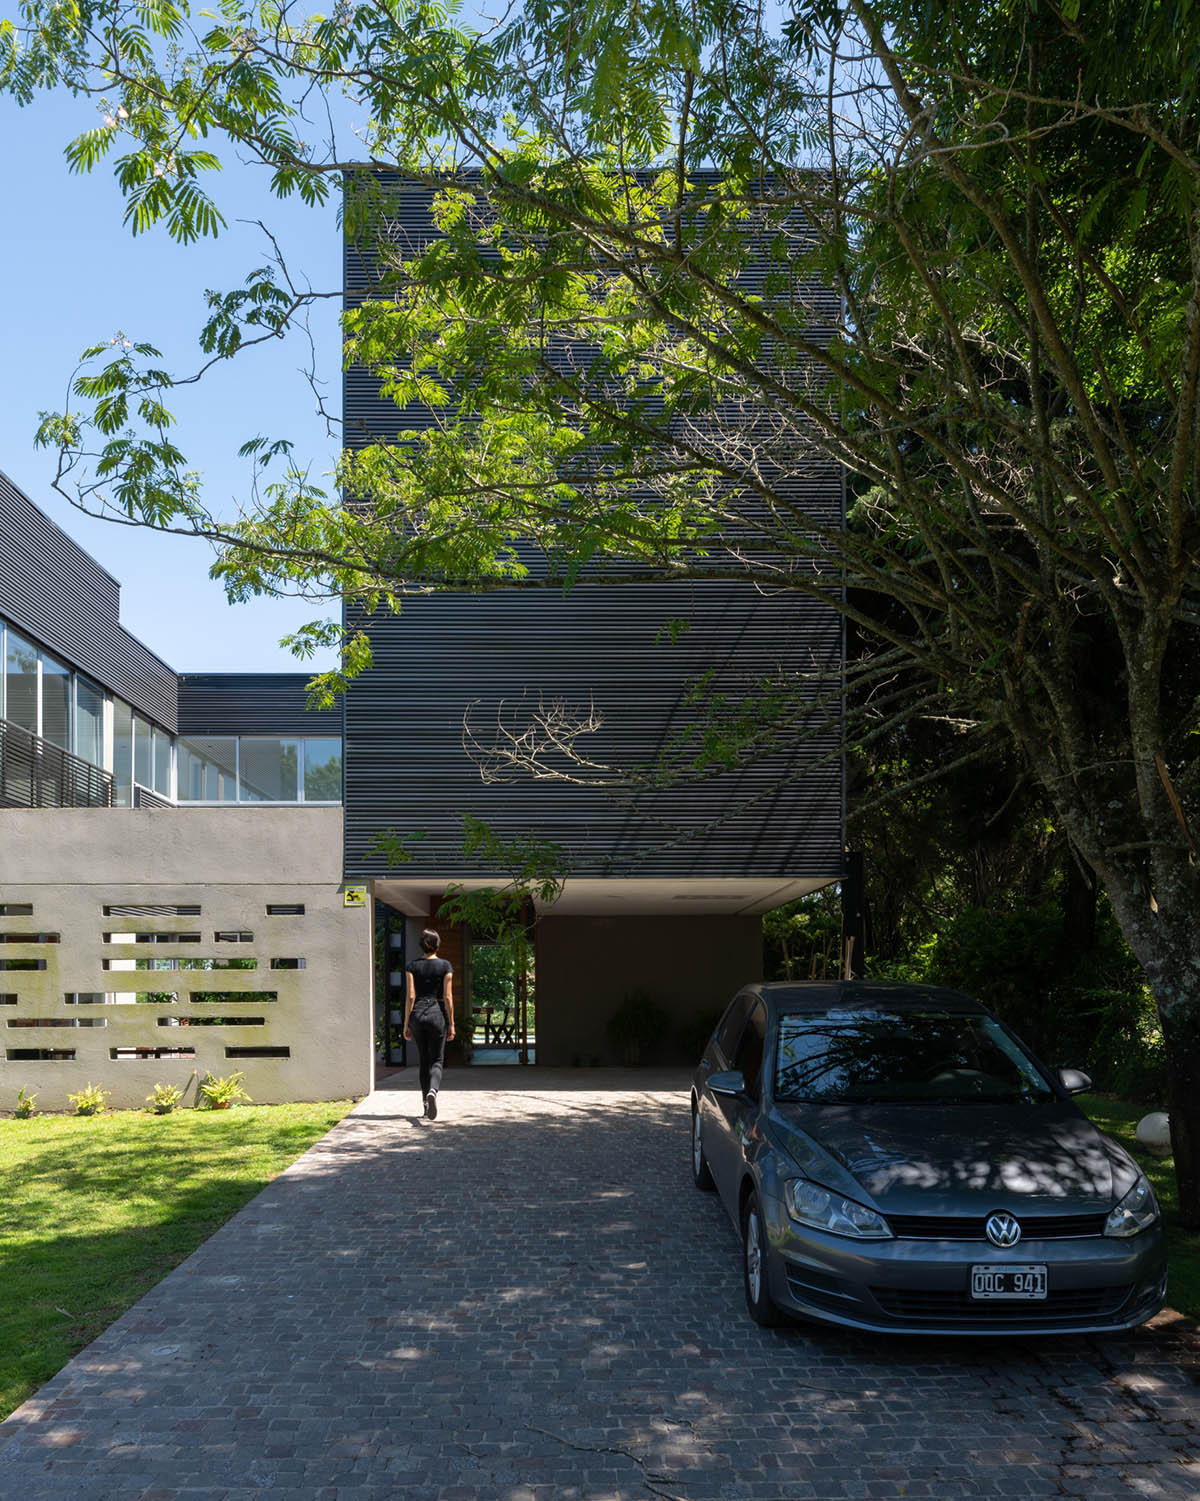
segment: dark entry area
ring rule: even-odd
[[[375,1063],[392,1067],[402,1067],[408,1064],[407,1047],[403,1038],[403,1023],[405,988],[405,935],[406,921],[404,915],[382,902],[376,901],[374,909],[375,1011]]]

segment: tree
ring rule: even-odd
[[[134,232],[161,221],[180,240],[218,231],[219,213],[203,188],[219,137],[266,165],[274,193],[323,198],[345,174],[347,231],[381,254],[379,296],[347,317],[348,348],[398,402],[435,404],[443,421],[421,436],[348,454],[338,481],[370,505],[336,509],[297,469],[265,485],[256,513],[224,529],[208,513],[172,437],[166,403],[171,383],[149,347],[93,352],[74,389],[80,405],[44,420],[41,440],[60,451],[60,481],[84,505],[225,540],[219,569],[233,592],[279,588],[315,576],[368,607],[426,588],[560,587],[576,578],[730,575],[829,599],[871,644],[856,660],[857,739],[872,744],[916,716],[945,724],[961,765],[1002,735],[1103,887],[1157,998],[1168,1055],[1169,1105],[1184,1222],[1200,1226],[1200,870],[1189,814],[1200,788],[1200,615],[1197,428],[1200,421],[1199,17],[1186,4],[1093,0],[927,7],[900,0],[794,0],[782,26],[758,0],[530,1],[484,35],[453,24],[438,3],[341,4],[327,18],[227,3],[201,36],[170,0],[28,3],[4,34],[3,82],[20,99],[57,83],[104,99],[102,123],[68,148],[82,169],[114,153]],[[201,344],[212,361],[289,326],[307,300],[276,264],[213,302]],[[444,239],[416,258],[381,242],[381,163],[439,188]],[[794,481],[816,455],[835,457],[855,479],[849,527],[820,526],[794,505]],[[801,723],[784,691],[732,721],[715,755],[736,758]],[[319,96],[363,118],[355,155],[310,144]],[[281,450],[252,439],[255,463]]]

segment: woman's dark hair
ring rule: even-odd
[[[439,934],[432,930],[426,930],[422,932],[420,941],[422,950],[428,954],[432,954],[436,952],[439,946],[440,940]]]

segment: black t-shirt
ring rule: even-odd
[[[444,995],[444,978],[452,973],[452,966],[447,960],[435,957],[412,960],[406,967],[414,979],[415,1000],[413,1004],[417,1007],[440,1004]]]

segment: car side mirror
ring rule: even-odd
[[[1058,1073],[1058,1079],[1063,1088],[1070,1094],[1077,1094],[1091,1090],[1093,1086],[1091,1078],[1085,1073],[1079,1070],[1071,1068],[1059,1068]]]
[[[709,1088],[715,1095],[727,1097],[744,1097],[746,1093],[744,1076],[741,1070],[726,1070],[712,1073],[706,1081]]]

